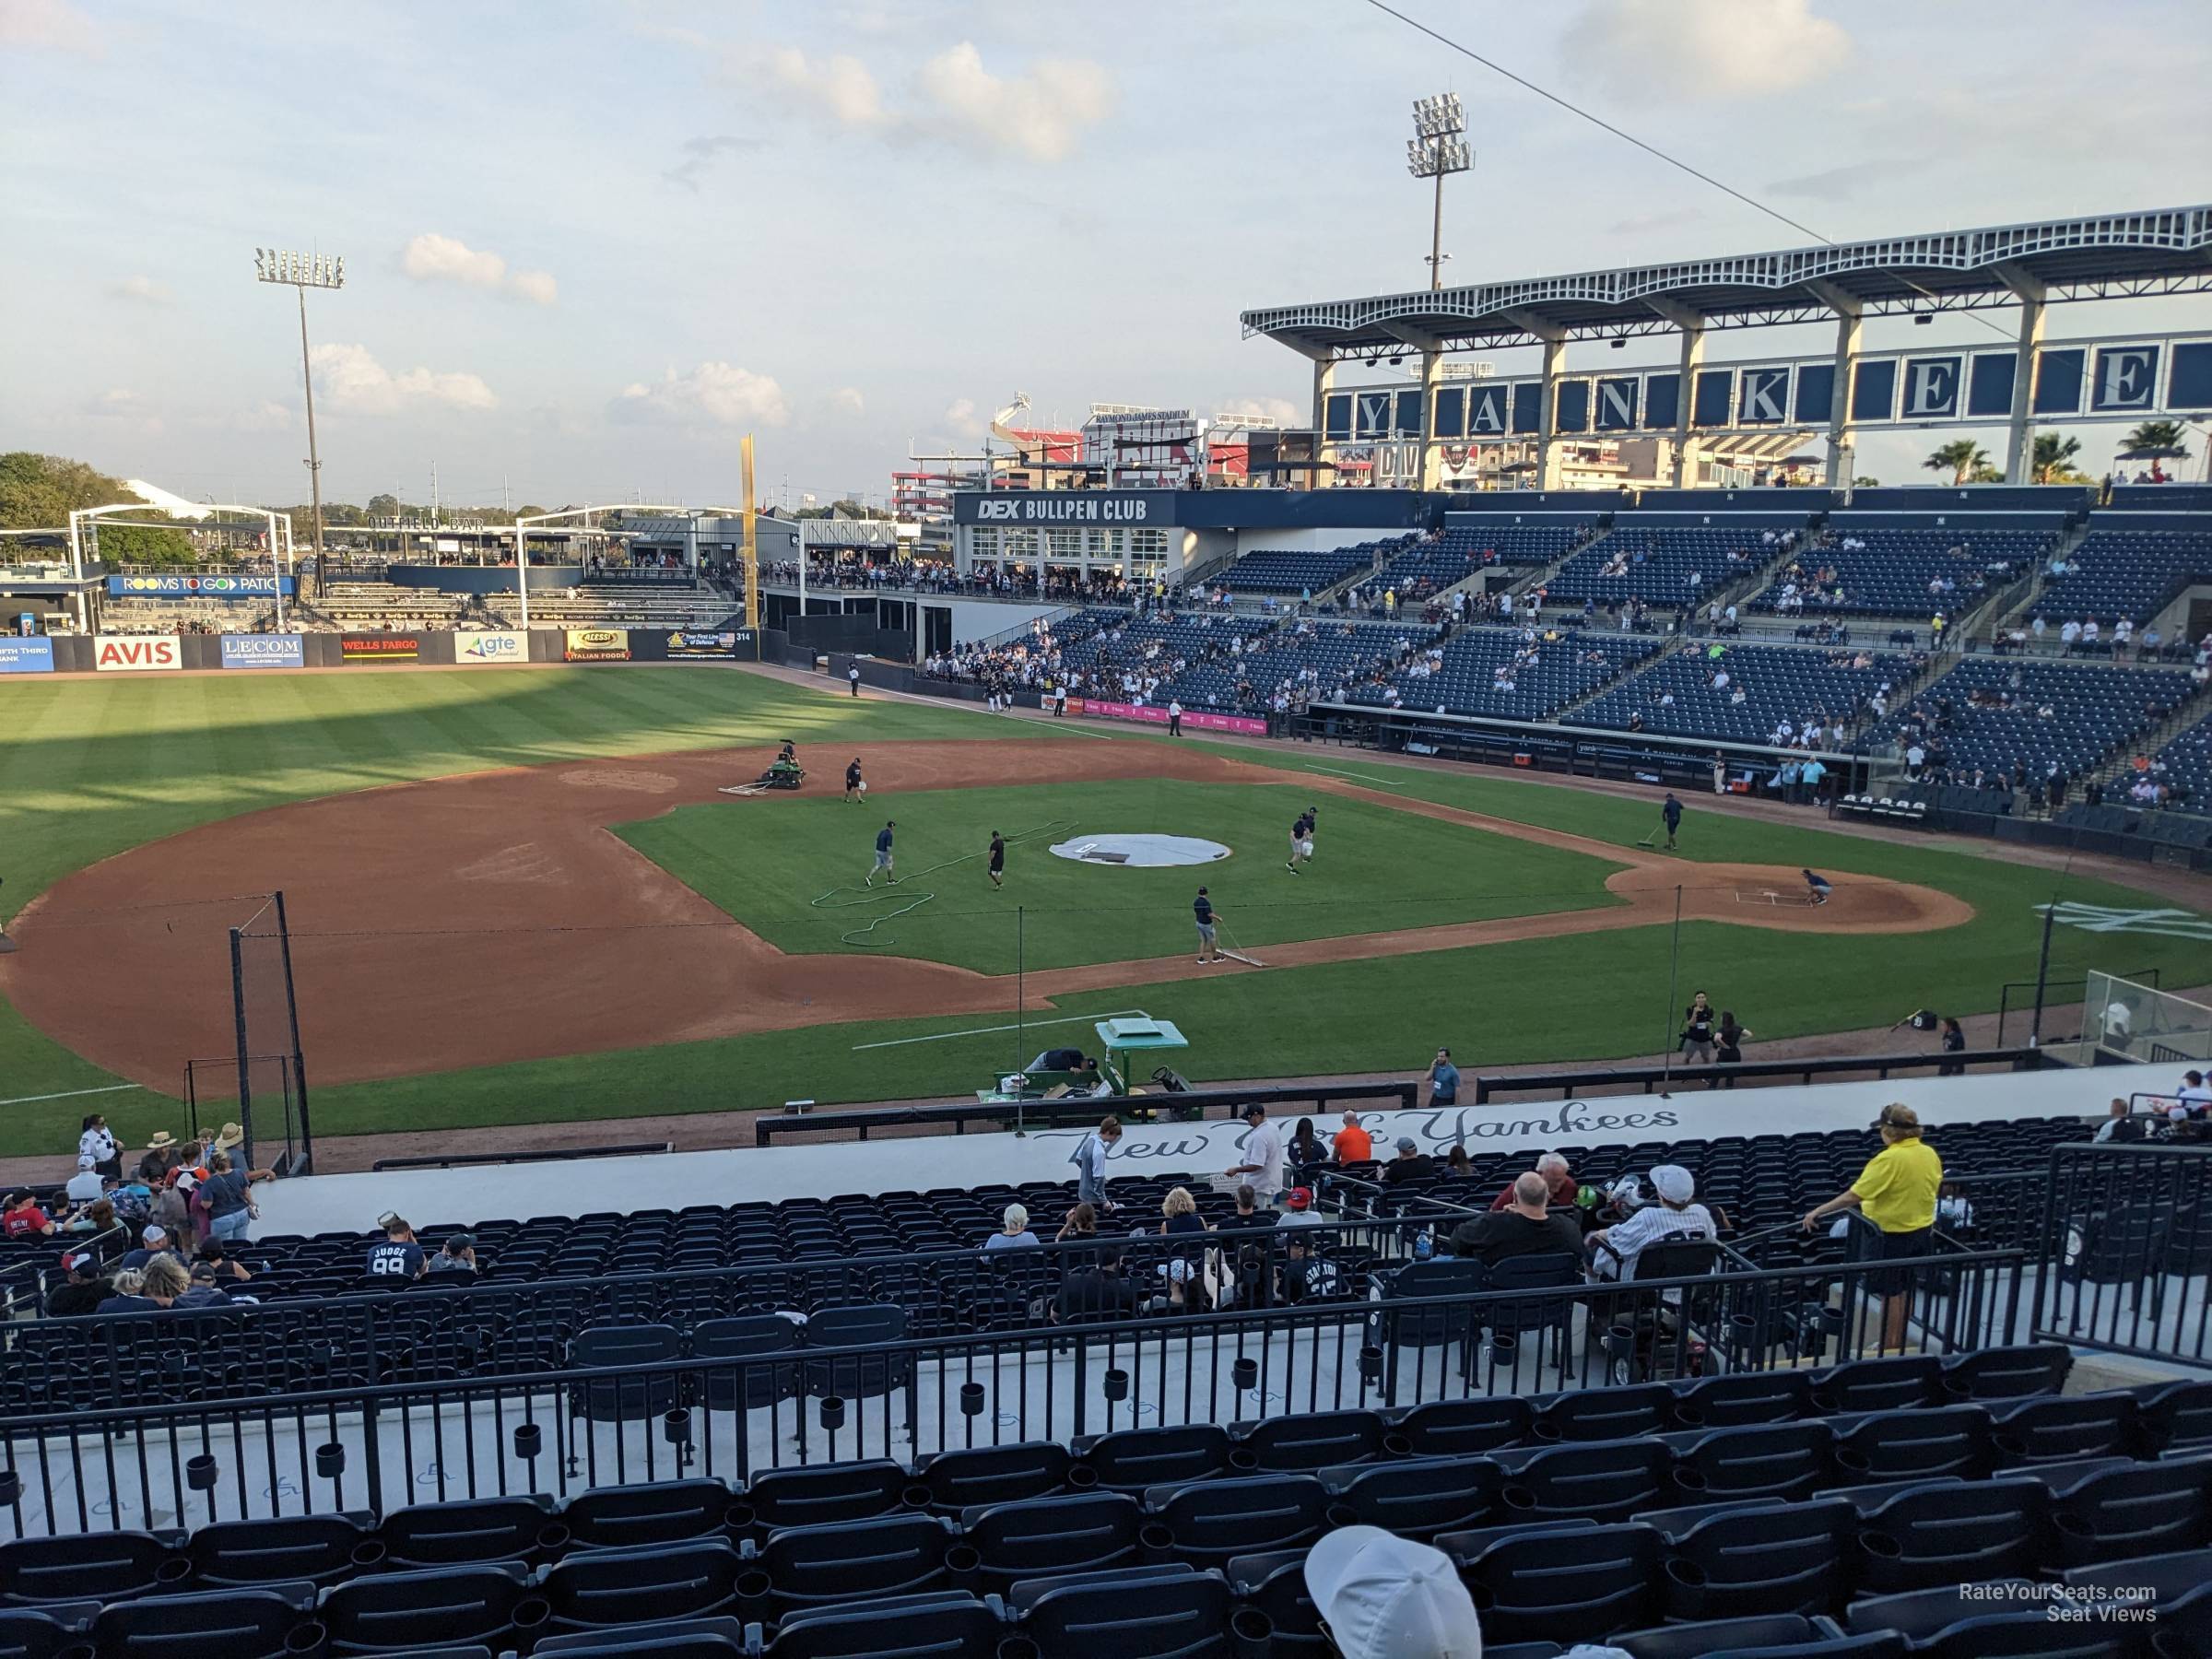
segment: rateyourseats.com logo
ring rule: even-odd
[[[2125,909],[2066,901],[2054,906],[2041,905],[2032,907],[2037,914],[2052,913],[2058,924],[2102,934],[2146,934],[2212,941],[2212,919],[2183,909]]]

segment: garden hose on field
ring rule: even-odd
[[[934,892],[924,891],[903,896],[908,901],[875,918],[865,926],[840,934],[840,943],[862,947],[879,947],[896,945],[895,935],[874,940],[870,936],[884,924],[912,912],[937,897]],[[836,910],[867,904],[876,899],[878,891],[871,887],[854,888],[841,885],[810,900],[810,908]],[[1053,820],[1003,838],[1008,846],[1043,836],[1073,830],[1076,820]],[[947,859],[923,868],[898,884],[901,886],[985,855],[988,849]],[[859,895],[841,900],[842,894]]]

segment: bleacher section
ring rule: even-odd
[[[2212,817],[2212,716],[2207,716],[2179,735],[2154,756],[2151,781],[2165,784],[2172,793],[2163,804],[2167,809]],[[2112,793],[2121,795],[2132,780],[2124,772]]]
[[[1520,720],[1547,719],[1661,649],[1655,640],[1599,630],[1567,630],[1554,639],[1527,643],[1521,629],[1474,627],[1457,632],[1441,646],[1441,664],[1431,662],[1423,649],[1407,665],[1349,690],[1343,700],[1356,704]]]
[[[1392,659],[1400,643],[1425,638],[1429,630],[1415,625],[1399,626],[1317,621],[1301,637],[1278,632],[1240,656],[1197,665],[1171,678],[1151,700],[1158,704],[1174,697],[1192,709],[1266,710],[1277,693],[1315,700],[1334,698],[1366,673]]]
[[[2095,619],[2107,633],[2123,618],[2140,629],[2191,585],[2212,584],[2212,528],[2178,528],[2179,515],[2098,512],[2080,546],[2065,557],[2065,573],[2052,577],[2031,609],[2051,627]]]
[[[1320,551],[1259,550],[1242,556],[1210,583],[1235,593],[1294,595],[1305,591],[1317,594],[1355,573],[1371,569],[1378,558],[1404,550],[1419,539],[1417,534]]]
[[[1672,514],[1644,516],[1622,514],[1610,533],[1570,558],[1547,584],[1550,603],[1616,605],[1631,598],[1653,606],[1681,608],[1703,604],[1724,590],[1764,571],[1783,550],[1764,537],[1802,529],[1805,520],[1746,517],[1716,526],[1705,515]]]
[[[1954,617],[1971,612],[1992,594],[2022,578],[2053,547],[2063,527],[1984,529],[1973,526],[1971,515],[1959,515],[1950,524],[1898,524],[1900,514],[1857,515],[1833,514],[1815,542],[1779,570],[1771,585],[1753,601],[1752,609],[1792,616],[1855,615],[1925,618],[1939,611]]]
[[[1628,730],[1634,719],[1640,731],[1749,744],[1796,746],[1808,726],[1842,726],[1846,744],[1869,717],[1868,701],[1878,693],[1900,691],[1923,668],[1919,659],[1852,650],[1697,643],[1685,647],[1613,688],[1576,712],[1574,724]],[[1806,747],[1838,747],[1832,735]],[[1780,729],[1786,720],[1792,730],[1786,736]]]
[[[1082,612],[1077,623],[1083,630],[1071,639],[1067,624],[1055,625],[1054,635],[1062,648],[1064,667],[1086,673],[1086,689],[1099,686],[1096,675],[1144,670],[1164,681],[1172,677],[1174,661],[1182,659],[1186,667],[1230,651],[1232,645],[1267,632],[1270,623],[1217,613],[1133,615],[1129,612],[1094,609]]]
[[[2040,782],[2052,764],[2077,781],[2138,734],[2150,729],[2173,711],[2194,689],[2187,673],[2170,670],[2128,670],[2086,665],[1971,657],[1934,682],[1880,730],[1901,748],[1916,739],[1927,749],[1927,767],[1959,779],[1976,771]]]
[[[1503,566],[1543,566],[1563,558],[1586,532],[1582,524],[1525,523],[1468,524],[1453,513],[1441,535],[1425,540],[1391,559],[1374,579],[1378,591],[1395,588],[1402,603],[1424,599],[1459,583],[1486,568]]]

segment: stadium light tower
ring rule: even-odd
[[[318,588],[324,586],[324,523],[320,499],[320,465],[315,430],[305,296],[308,287],[335,290],[344,287],[344,257],[256,248],[256,276],[260,282],[293,286],[299,298],[309,455],[312,512],[312,542]]]
[[[1428,261],[1431,267],[1431,290],[1440,288],[1443,255],[1441,248],[1441,191],[1445,176],[1470,171],[1474,158],[1464,137],[1466,130],[1463,103],[1456,94],[1447,93],[1416,100],[1413,106],[1417,136],[1407,141],[1408,173],[1417,178],[1432,178],[1435,182],[1431,253]]]

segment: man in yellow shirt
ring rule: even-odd
[[[1896,1261],[1925,1255],[1931,1252],[1936,1201],[1944,1178],[1941,1158],[1924,1143],[1916,1112],[1905,1104],[1886,1106],[1874,1124],[1885,1143],[1848,1190],[1806,1213],[1802,1225],[1810,1233],[1824,1218],[1854,1206],[1880,1231],[1882,1260]],[[1884,1347],[1895,1349],[1903,1347],[1912,1286],[1912,1270],[1908,1267],[1882,1267],[1867,1275],[1868,1288],[1885,1299]]]

